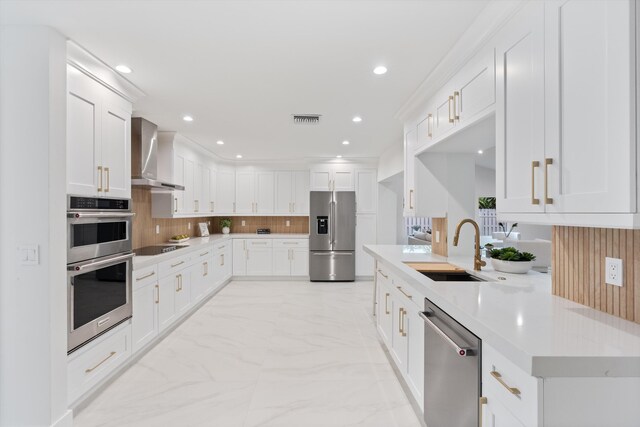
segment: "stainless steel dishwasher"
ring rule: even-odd
[[[477,427],[479,422],[479,399],[481,395],[481,340],[429,300],[425,298],[425,311],[419,314],[426,323],[425,334],[424,405],[424,417],[427,427]]]

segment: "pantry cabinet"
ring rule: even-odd
[[[132,103],[126,100],[72,66],[68,64],[67,76],[67,193],[77,195],[127,198],[131,198],[131,119]]]
[[[377,173],[376,169],[358,169],[355,171],[356,191],[356,212],[360,214],[373,214],[377,213]]]

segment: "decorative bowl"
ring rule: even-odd
[[[533,266],[533,261],[505,261],[494,258],[492,258],[491,261],[494,270],[507,273],[523,274],[528,272]]]

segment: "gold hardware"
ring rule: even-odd
[[[410,299],[412,299],[412,295],[410,295],[404,292],[405,291],[401,288],[403,287],[397,286],[397,289],[406,297]]]
[[[266,242],[252,242],[252,245],[264,245],[262,244],[266,245],[268,243]]]
[[[201,253],[200,256],[204,256],[209,254],[210,253],[208,250],[207,252]]]
[[[407,313],[405,309],[404,311],[404,308],[400,308],[399,313],[399,324],[400,322],[399,328],[399,332],[403,337],[407,335],[405,330],[404,329],[404,321],[406,313]]]
[[[179,262],[171,265],[171,268],[173,268],[182,264],[184,264],[185,261],[181,261]]]
[[[479,427],[483,427],[483,406],[487,404],[488,400],[487,397],[481,396],[479,399]]]
[[[398,312],[398,331],[401,335],[403,334],[402,321],[402,314],[403,310],[401,307]]]
[[[448,101],[448,116],[449,123],[454,123],[454,118],[452,114],[452,108],[453,96],[449,96]]]
[[[180,280],[180,275],[176,275],[176,292],[179,292],[181,289],[180,284],[181,278]]]
[[[432,128],[433,124],[433,116],[430,112],[427,117],[428,135],[430,138],[433,136],[433,132]]]
[[[387,293],[385,295],[385,314],[389,315],[390,313],[388,307],[388,299],[390,295],[391,294]]]
[[[198,204],[199,204],[198,200],[194,200],[194,211],[197,212],[198,212],[199,208],[198,210]]]
[[[493,377],[505,388],[512,394],[515,395],[520,395],[521,393],[519,389],[514,387],[511,387],[506,384],[502,378],[502,376],[499,372],[495,371],[491,371],[490,373],[492,377]]]
[[[85,372],[85,373],[89,373],[96,369],[104,363],[109,359],[115,355],[117,353],[114,351],[112,351],[107,357],[98,363],[98,364],[91,368],[86,369]]]
[[[145,279],[154,275],[155,275],[155,273],[153,270],[152,272],[144,276],[136,278],[136,281],[139,281]]]
[[[486,266],[486,262],[481,259],[480,248],[480,232],[478,224],[472,219],[467,218],[459,222],[456,228],[454,236],[453,245],[456,246],[458,245],[460,231],[462,224],[469,223],[473,225],[475,230],[475,244],[474,267],[474,271],[481,271],[481,266]]]
[[[110,191],[110,171],[109,167],[105,167],[104,170],[106,174],[106,189],[103,191],[108,192]]]
[[[539,161],[532,161],[531,170],[531,203],[534,205],[538,205],[540,204],[540,200],[536,198],[535,197],[535,168],[539,167]]]
[[[207,276],[208,274],[208,262],[204,262],[203,265],[203,276]]]
[[[410,189],[409,196],[409,209],[414,209],[413,203],[412,202],[414,189]]]
[[[157,294],[155,302],[157,304],[159,304],[160,297],[159,286],[160,285],[156,284],[155,287]]]
[[[102,185],[103,187],[103,181],[102,166],[98,166],[97,169],[99,173],[98,178],[99,176],[99,183],[97,191],[99,192],[103,191]]]
[[[458,112],[459,106],[459,101],[460,93],[457,91],[455,91],[454,94],[453,104],[454,116],[454,120],[458,120],[459,122],[460,116]]]
[[[296,245],[299,243],[297,242],[283,242],[284,245]]]
[[[223,266],[224,264],[224,254],[221,254],[221,261],[220,265]]]
[[[210,202],[210,211],[213,212],[214,210],[213,205],[214,207],[214,202]]]
[[[386,279],[388,279],[388,276],[383,273],[382,270],[378,269],[378,272]]]
[[[174,212],[178,212],[178,198],[176,197],[175,196],[174,201],[175,205]]]
[[[553,198],[549,198],[548,195],[548,166],[553,164],[553,159],[551,158],[547,158],[545,159],[545,163],[544,182],[545,180],[544,192],[545,204],[553,204]]]

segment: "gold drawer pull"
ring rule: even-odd
[[[219,246],[218,249],[223,249],[227,246],[224,245],[223,246]]]
[[[531,201],[532,205],[539,205],[541,201],[537,198],[535,198],[535,168],[539,167],[539,161],[532,161],[531,168]]]
[[[412,299],[412,295],[406,293],[402,288],[403,287],[397,286],[397,289],[405,296],[410,299]]]
[[[454,115],[454,120],[460,120],[459,109],[459,100],[460,94],[457,90],[454,93],[453,105]]]
[[[430,137],[430,139],[433,135],[432,126],[433,128],[433,116],[430,112],[427,117],[428,123],[427,121],[428,131],[428,137]]]
[[[153,270],[152,272],[144,276],[136,278],[136,281],[139,281],[150,277],[156,274],[155,273]]]
[[[99,183],[97,190],[98,192],[102,192],[103,190],[103,170],[102,166],[97,166],[98,173]]]
[[[110,171],[109,167],[105,167],[104,170],[106,174],[106,187],[104,190],[104,192],[109,192],[110,190]]]
[[[553,204],[553,198],[548,197],[548,167],[553,164],[553,159],[551,158],[546,158],[545,160],[545,164],[544,179],[545,183],[544,192],[545,204]]]
[[[98,363],[98,364],[91,368],[86,369],[85,372],[85,373],[89,373],[96,369],[104,363],[109,359],[115,355],[117,353],[114,351],[112,351],[107,357]]]
[[[388,276],[383,273],[382,270],[378,269],[377,271],[386,279],[388,279]]]
[[[300,243],[298,242],[283,242],[283,244],[288,245],[297,245]]]
[[[155,302],[157,304],[159,304],[160,300],[160,296],[159,285],[156,284],[155,287],[157,294],[157,296]]]
[[[413,202],[413,196],[414,190],[412,189],[410,189],[409,194],[409,209],[414,209]]]
[[[454,117],[452,113],[452,110],[453,96],[449,96],[448,99],[448,119],[449,123],[454,123]]]
[[[185,261],[181,261],[175,264],[172,264],[171,267],[172,268],[176,267],[180,265],[184,264]]]
[[[389,293],[385,293],[385,313],[386,315],[390,314],[388,307],[388,299],[390,295]]]
[[[201,253],[200,256],[204,256],[209,254],[209,251],[203,253]]]
[[[495,371],[491,371],[490,373],[492,376],[494,378],[505,388],[512,394],[517,396],[521,394],[520,390],[517,388],[508,386],[504,381],[502,378],[502,376],[499,372]]]

